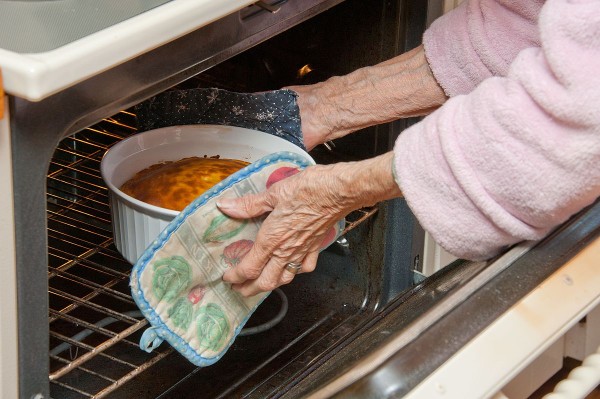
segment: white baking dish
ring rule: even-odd
[[[129,262],[134,263],[147,247],[179,212],[144,203],[122,192],[119,188],[136,173],[154,164],[165,161],[174,161],[193,156],[216,156],[253,162],[269,154],[280,151],[290,151],[312,159],[304,150],[281,138],[259,131],[236,127],[213,125],[187,125],[162,128],[137,134],[116,144],[106,153],[101,162],[101,174],[109,190],[115,246]]]

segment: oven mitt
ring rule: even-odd
[[[251,315],[269,293],[262,293],[252,297],[246,298],[230,288],[230,284],[223,282],[222,276],[227,268],[238,264],[251,247],[263,218],[240,220],[227,217],[216,206],[216,201],[223,197],[237,197],[262,191],[275,182],[293,174],[295,169],[302,169],[313,164],[311,159],[289,152],[280,152],[262,158],[227,178],[200,196],[179,214],[147,249],[133,267],[130,284],[134,300],[152,326],[143,333],[139,347],[149,352],[165,340],[194,364],[201,367],[210,365],[219,360],[231,345]],[[335,241],[344,227],[344,222],[340,221],[325,239],[323,249]]]
[[[162,93],[136,106],[135,110],[139,132],[143,131],[177,125],[204,124],[215,124],[242,127],[260,131],[281,137],[305,150],[302,136],[298,106],[296,101],[297,95],[294,91],[285,89],[259,93],[238,93],[216,88],[196,88],[198,89],[174,90]]]

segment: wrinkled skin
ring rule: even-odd
[[[223,212],[234,218],[251,218],[270,212],[261,227],[252,248],[239,264],[225,273],[223,279],[231,283],[233,288],[246,296],[251,296],[264,291],[270,291],[293,280],[295,275],[285,270],[285,265],[290,262],[302,262],[302,272],[310,272],[315,269],[320,247],[329,229],[352,210],[401,194],[391,175],[392,152],[371,160],[323,166],[319,165],[310,167],[295,175],[274,184],[264,193],[245,196],[238,199],[222,199],[218,205]],[[381,176],[377,177],[376,169],[382,171]]]
[[[219,205],[222,211],[230,216],[241,218],[254,217],[267,212],[271,212],[263,223],[253,247],[238,266],[226,272],[224,278],[243,294],[249,296],[262,291],[270,291],[281,285],[291,282],[295,275],[283,269],[288,262],[302,262],[302,272],[310,272],[315,269],[320,246],[328,230],[341,218],[351,210],[340,195],[341,190],[336,190],[336,182],[326,174],[327,167],[313,167],[272,185],[264,194],[245,196],[237,204],[236,208],[230,209],[226,207],[228,203],[221,201]]]

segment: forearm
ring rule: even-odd
[[[337,209],[340,214],[346,214],[353,210],[363,207],[370,206],[382,201],[402,196],[401,191],[394,178],[393,167],[394,153],[390,152],[367,160],[355,162],[338,163],[330,165],[319,165],[307,170],[306,180],[314,182],[320,186],[315,188],[315,195],[322,192],[329,200],[323,201],[324,207]]]
[[[366,160],[350,164],[346,171],[345,178],[345,185],[349,190],[358,192],[356,205],[360,207],[371,206],[383,201],[399,197],[402,195],[400,188],[396,182],[393,173],[393,169],[394,153],[391,151],[380,156]]]
[[[317,144],[340,137],[362,128],[403,118],[428,114],[445,102],[446,96],[435,79],[427,63],[422,46],[380,64],[359,69],[345,76],[333,77],[324,82],[308,86],[290,87],[297,92],[303,131],[310,132],[306,144],[308,149]]]

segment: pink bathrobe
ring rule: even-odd
[[[450,98],[441,108],[401,134],[395,145],[395,175],[409,205],[425,229],[449,252],[466,259],[484,259],[519,241],[539,239],[600,196],[600,0],[550,0],[546,2],[521,0],[471,0],[436,21],[424,35],[425,52],[435,77]]]

